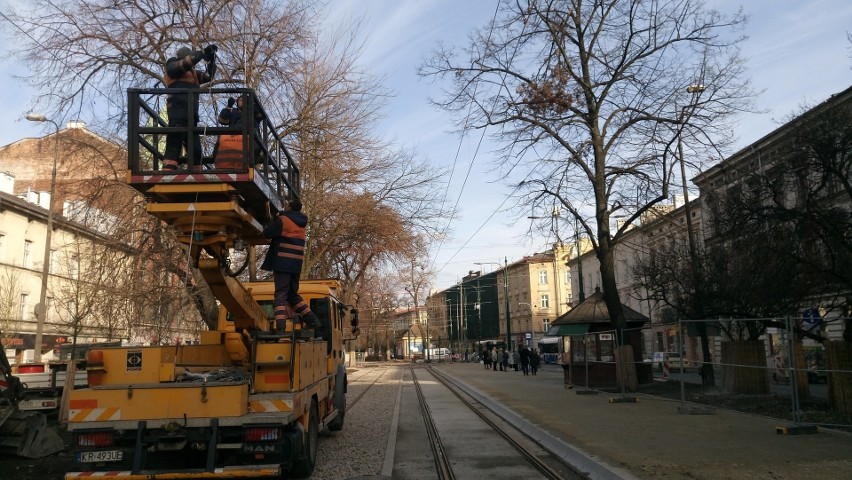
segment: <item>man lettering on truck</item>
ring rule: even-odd
[[[307,219],[306,215],[301,212],[302,206],[300,200],[291,200],[288,204],[287,209],[279,213],[264,230],[264,236],[272,240],[271,244],[261,268],[273,272],[275,289],[273,305],[275,320],[278,326],[283,326],[287,318],[288,305],[301,317],[303,327],[317,329],[321,328],[321,324],[302,297],[298,294],[299,282],[304,256]]]

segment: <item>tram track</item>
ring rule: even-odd
[[[415,369],[428,368],[429,376],[433,377],[439,385],[446,389],[469,411],[475,414],[489,430],[493,432],[518,454],[520,458],[542,478],[557,480],[584,478],[576,473],[573,469],[552,457],[548,458],[550,464],[557,462],[560,468],[564,467],[566,471],[561,472],[554,468],[540,457],[540,446],[534,447],[527,444],[536,443],[509,425],[502,425],[493,419],[495,415],[484,405],[472,399],[451,382],[447,380],[439,370],[431,367],[411,367],[411,374],[417,395],[427,434],[434,458],[438,479],[452,479],[457,477],[453,467],[453,459],[441,438],[441,433],[437,426],[418,378]],[[521,438],[525,441],[518,441],[514,437]]]
[[[366,394],[372,387],[378,383],[385,374],[389,371],[389,367],[381,367],[381,372],[377,375],[375,379],[364,387],[363,390],[358,393],[351,401],[347,401],[347,411],[352,409]],[[365,374],[365,375],[352,380],[354,381],[356,380],[360,381],[370,374]]]
[[[437,474],[439,480],[453,480],[456,478],[451,464],[445,450],[439,433],[433,417],[430,411],[414,368],[411,368],[411,374],[421,412],[423,417],[430,446],[434,457]]]

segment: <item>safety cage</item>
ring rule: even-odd
[[[130,171],[130,183],[144,193],[146,184],[171,182],[173,176],[182,176],[198,183],[217,182],[224,180],[261,182],[264,190],[269,189],[276,199],[299,198],[299,169],[253,90],[248,88],[181,89],[166,88],[128,89],[128,164]],[[187,140],[199,136],[200,143],[188,140],[184,142],[177,171],[164,169],[166,143],[168,135],[184,135]],[[169,126],[167,103],[169,95],[175,96],[186,95],[186,126]],[[234,106],[242,103],[240,124],[232,126],[217,126],[218,112],[228,104],[228,99],[235,99]],[[195,150],[199,143],[202,150],[199,155]],[[200,158],[200,165],[194,165],[194,158]]]

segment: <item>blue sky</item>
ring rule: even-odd
[[[331,2],[331,24],[354,18],[363,18],[364,48],[362,63],[367,71],[386,78],[385,84],[397,93],[386,110],[387,117],[382,126],[384,134],[416,149],[421,156],[441,165],[452,165],[456,150],[460,150],[447,201],[463,206],[461,219],[451,225],[453,238],[444,243],[435,260],[434,269],[438,271],[435,287],[442,289],[452,285],[470,270],[479,268],[474,262],[502,262],[505,256],[511,262],[531,253],[546,250],[555,237],[547,232],[530,232],[530,221],[523,216],[496,211],[510,190],[493,173],[493,147],[484,147],[473,157],[478,135],[463,142],[451,132],[452,120],[444,113],[429,105],[427,99],[439,93],[438,88],[427,80],[418,78],[415,71],[438,42],[463,46],[472,27],[484,25],[494,14],[497,0],[426,0],[410,1],[388,0],[348,0]],[[744,115],[738,121],[736,149],[742,148],[776,128],[783,119],[804,104],[813,104],[852,85],[852,50],[846,36],[852,29],[852,2],[844,0],[752,0],[748,2],[725,0],[709,0],[707,4],[723,12],[734,12],[742,6],[751,19],[744,32],[749,37],[743,45],[743,53],[754,88],[761,92],[756,106],[767,113]],[[474,166],[466,184],[462,189],[465,172],[472,161]],[[572,234],[563,230],[562,239]]]
[[[417,76],[415,71],[439,41],[453,45],[463,45],[471,28],[485,24],[494,14],[498,0],[329,0],[327,26],[329,33],[349,21],[361,19],[364,48],[360,63],[364,71],[382,79],[384,84],[395,93],[384,110],[385,118],[379,126],[379,133],[399,144],[415,149],[418,155],[438,165],[455,166],[446,201],[463,206],[460,219],[450,226],[452,236],[432,258],[437,275],[435,286],[442,289],[452,285],[470,270],[478,269],[474,262],[502,262],[505,256],[511,262],[529,254],[547,249],[554,237],[546,232],[530,232],[529,219],[498,210],[509,191],[493,170],[493,146],[484,145],[475,153],[480,133],[462,141],[452,133],[452,118],[428,104],[428,98],[438,95],[439,87]],[[724,12],[731,12],[742,6],[751,19],[744,32],[749,36],[742,48],[754,88],[762,92],[757,99],[757,106],[768,113],[743,115],[739,120],[737,149],[750,144],[777,127],[784,118],[804,104],[813,104],[852,85],[852,50],[847,39],[847,31],[852,31],[852,3],[847,0],[754,0],[748,1],[708,0],[707,4]],[[43,127],[24,120],[31,93],[12,78],[21,68],[0,58],[0,97],[6,113],[6,122],[0,130],[0,146],[25,137],[43,134]],[[0,8],[5,8],[9,0],[0,0]]]

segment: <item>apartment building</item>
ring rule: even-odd
[[[34,313],[42,293],[41,285],[45,250],[49,252],[46,295],[47,317],[43,322],[44,352],[57,348],[56,342],[106,340],[122,340],[143,343],[169,343],[194,340],[202,327],[198,314],[175,272],[151,269],[156,256],[180,256],[182,250],[164,235],[156,239],[162,253],[138,255],[139,247],[152,244],[152,225],[146,215],[141,197],[124,183],[126,151],[89,131],[79,122],[71,122],[66,128],[39,138],[26,138],[0,148],[0,279],[0,329],[10,357],[22,360],[33,357],[34,337],[38,320]],[[52,209],[54,225],[50,245],[46,245],[48,208]],[[55,183],[50,179],[55,168]]]
[[[825,121],[824,128],[832,128],[830,115],[833,109],[852,109],[852,87],[833,96],[726,159],[696,176],[693,181],[701,194],[686,205],[679,201],[658,205],[645,214],[637,225],[629,227],[615,248],[615,273],[621,302],[651,318],[651,329],[645,336],[644,343],[646,356],[655,351],[673,351],[679,339],[683,343],[686,360],[698,360],[700,345],[686,328],[681,332],[678,327],[676,314],[664,304],[650,300],[635,275],[637,265],[655,251],[675,251],[688,252],[689,244],[686,218],[689,214],[697,247],[727,241],[717,235],[715,220],[719,213],[723,195],[766,188],[766,182],[773,183],[768,192],[775,196],[764,201],[779,201],[791,206],[804,200],[806,194],[816,194],[816,200],[849,211],[852,207],[852,198],[842,189],[843,181],[820,178],[816,171],[804,172],[802,156],[796,151],[795,129],[804,122]],[[572,275],[572,291],[588,295],[601,285],[599,263],[593,251],[586,251],[578,258],[571,258],[568,262]],[[826,300],[845,298],[849,293],[842,288],[819,299],[815,298],[813,308],[831,316],[843,315],[842,308],[827,313],[821,306]],[[840,338],[844,326],[843,322],[825,322],[822,326],[828,338]],[[836,159],[848,158],[849,151],[838,151]],[[806,184],[816,191],[808,193],[802,191]],[[776,332],[770,328],[770,345]],[[851,266],[837,271],[852,271]]]
[[[575,250],[575,245],[558,243],[548,251],[527,256],[513,262],[485,264],[491,271],[487,273],[477,270],[471,271],[457,284],[447,289],[432,294],[427,300],[429,315],[447,330],[446,336],[456,348],[477,351],[477,342],[496,340],[505,341],[508,332],[512,345],[538,346],[553,321],[571,308],[572,296],[570,272],[566,263]]]

